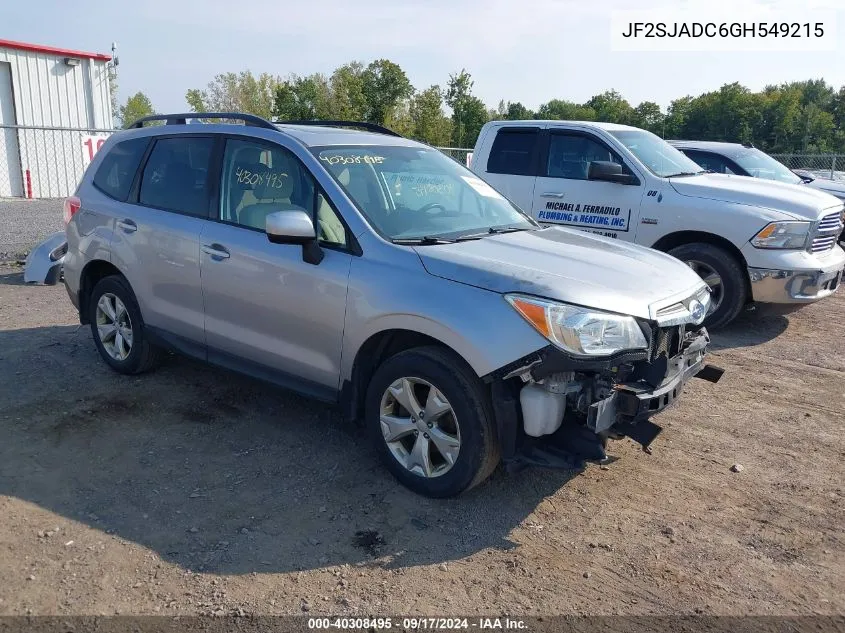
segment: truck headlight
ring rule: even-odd
[[[751,240],[751,244],[757,248],[772,249],[803,249],[806,245],[810,231],[810,223],[802,221],[785,221],[781,222],[772,222],[765,227]]]
[[[648,344],[642,331],[634,318],[572,305],[544,300],[517,294],[509,294],[504,298],[542,335],[562,350],[581,356],[607,356],[623,350],[648,349]]]

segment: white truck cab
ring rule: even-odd
[[[493,121],[483,126],[474,150],[470,169],[542,224],[570,227],[663,250],[688,263],[711,287],[712,301],[706,324],[715,329],[732,321],[748,303],[805,304],[819,300],[837,291],[845,264],[845,253],[836,243],[845,222],[842,200],[808,187],[707,172],[658,136],[638,128],[608,123],[565,121]]]

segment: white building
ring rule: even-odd
[[[0,196],[33,197],[42,198],[67,196],[73,192],[81,175],[97,148],[98,130],[103,130],[103,137],[113,126],[110,93],[109,55],[70,50],[0,39]]]

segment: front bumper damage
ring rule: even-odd
[[[54,285],[61,280],[62,274],[63,260],[68,248],[65,231],[53,233],[31,250],[26,259],[24,273],[24,282],[48,285]]]
[[[513,469],[531,465],[556,468],[583,468],[587,461],[603,463],[609,461],[606,450],[608,440],[627,437],[639,443],[646,452],[662,429],[649,418],[673,404],[680,395],[686,382],[695,376],[716,383],[723,373],[722,369],[704,363],[710,340],[705,328],[688,331],[681,327],[652,329],[649,350],[641,352],[628,352],[606,359],[578,359],[551,345],[486,377],[491,386],[494,412],[505,465]],[[562,417],[549,426],[549,420],[557,417],[562,412]],[[536,418],[547,418],[538,424]]]

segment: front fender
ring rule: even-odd
[[[792,216],[769,209],[738,203],[729,203],[685,196],[681,196],[667,187],[662,200],[658,203],[657,198],[646,198],[643,204],[640,223],[636,238],[637,243],[648,245],[656,244],[671,234],[682,232],[696,232],[713,234],[730,242],[738,249],[742,249],[745,244],[770,222],[793,219]]]
[[[372,336],[388,330],[406,330],[426,335],[449,347],[462,357],[479,376],[483,376],[548,345],[548,341],[535,331],[505,300],[501,294],[432,276],[424,270],[416,255],[408,252],[408,258],[388,264],[376,258],[356,258],[352,263],[346,314],[342,361],[341,380],[350,380],[357,352]]]

